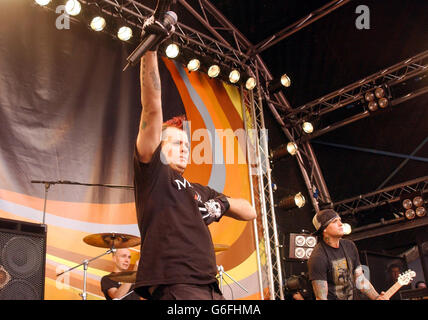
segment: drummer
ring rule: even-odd
[[[133,290],[133,283],[122,283],[115,281],[111,279],[107,275],[102,277],[101,282],[101,289],[107,301],[108,300],[119,299],[124,298],[121,300],[142,300]],[[129,270],[131,259],[131,254],[130,250],[125,248],[116,249],[116,251],[112,255],[112,259],[114,263],[114,273],[120,272],[131,271],[136,271],[138,267],[138,261],[134,266],[132,270]]]

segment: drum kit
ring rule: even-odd
[[[106,252],[93,258],[84,260],[81,264],[75,266],[58,274],[57,277],[82,266],[84,271],[83,280],[83,292],[80,294],[83,300],[87,300],[87,272],[89,263],[111,253],[113,253],[118,249],[134,247],[140,245],[141,241],[139,237],[127,234],[117,233],[99,233],[89,235],[83,238],[83,240],[86,244],[97,247],[109,249]],[[112,280],[123,283],[135,283],[136,279],[137,271],[126,271],[122,272],[112,272],[106,276]],[[228,274],[224,270],[223,266],[219,265],[217,268],[219,273],[218,276],[220,280],[220,289],[222,290],[224,274],[226,275],[233,281],[239,285],[244,291],[249,292]],[[222,244],[214,244],[214,252],[220,252],[228,250],[231,246]]]

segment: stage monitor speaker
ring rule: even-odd
[[[46,243],[46,236],[47,230],[46,225],[30,223],[0,218],[0,300],[44,300]]]

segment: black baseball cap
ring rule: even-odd
[[[312,221],[312,222],[316,230],[313,234],[316,235],[320,235],[325,228],[336,218],[340,216],[339,215],[338,213],[332,209],[326,209],[319,211],[314,217]]]

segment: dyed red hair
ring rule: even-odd
[[[163,123],[162,128],[162,130],[164,130],[169,127],[174,127],[183,130],[183,125],[184,121],[187,121],[185,115],[180,115],[175,117],[174,117]]]

